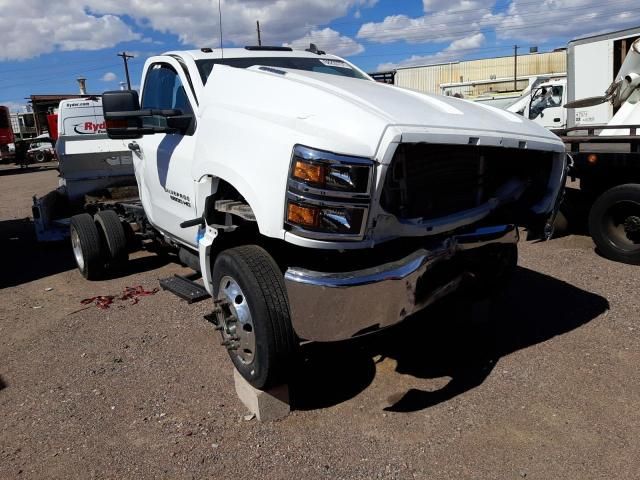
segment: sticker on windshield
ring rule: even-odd
[[[344,62],[339,60],[325,59],[319,59],[320,62],[326,66],[341,68],[352,69],[352,67],[348,64]]]

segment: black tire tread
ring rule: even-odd
[[[290,319],[289,306],[284,280],[276,263],[272,258],[263,248],[256,245],[246,245],[225,250],[221,254],[234,256],[237,260],[247,268],[256,281],[268,312],[268,318],[260,320],[269,322],[270,331],[274,333],[272,337],[273,344],[269,351],[276,353],[277,357],[270,360],[270,367],[267,377],[260,384],[253,384],[258,388],[267,388],[287,380],[283,376],[287,371],[291,360],[297,346],[293,329]]]
[[[128,259],[128,245],[126,233],[119,217],[113,210],[101,210],[94,216],[94,220],[101,230],[105,243],[108,256],[107,261],[111,267],[118,267],[123,265]]]
[[[84,213],[76,215],[71,218],[71,228],[76,230],[79,238],[85,265],[84,270],[80,270],[83,276],[90,280],[95,280],[100,278],[103,272],[104,261],[102,243],[98,229],[91,215]]]
[[[636,199],[640,202],[640,184],[623,184],[612,188],[604,192],[596,199],[591,208],[589,215],[589,232],[600,253],[605,257],[614,261],[630,264],[640,265],[640,249],[633,252],[625,252],[610,243],[606,235],[601,228],[601,219],[607,209],[611,206],[611,202],[617,199]]]

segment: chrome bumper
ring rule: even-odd
[[[285,282],[289,298],[293,326],[297,336],[306,341],[328,342],[343,340],[391,326],[454,291],[461,285],[465,272],[439,283],[425,295],[418,294],[418,282],[427,278],[434,267],[454,257],[459,253],[495,244],[517,243],[519,238],[517,228],[511,225],[478,229],[472,233],[450,237],[431,249],[421,249],[398,261],[363,270],[340,273],[325,273],[290,267],[285,274]]]

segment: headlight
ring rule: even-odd
[[[302,146],[295,146],[291,164],[285,215],[286,226],[298,235],[325,240],[358,240],[363,238],[366,225],[373,182],[374,162],[364,158],[339,155]]]
[[[287,220],[290,224],[299,226],[312,231],[323,232],[340,235],[360,235],[366,211],[366,209],[357,207],[318,206],[307,203],[300,203],[290,199],[287,204]]]
[[[371,160],[356,157],[344,156],[300,146],[295,146],[294,150],[290,176],[292,181],[293,187],[303,191],[315,192],[327,195],[340,196],[357,194],[364,196],[368,196],[371,186],[373,164]]]

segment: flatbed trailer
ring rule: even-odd
[[[573,160],[569,173],[570,178],[580,181],[580,189],[589,203],[589,232],[601,254],[609,259],[630,264],[640,264],[640,134],[640,124],[575,127],[554,132],[562,138]]]

